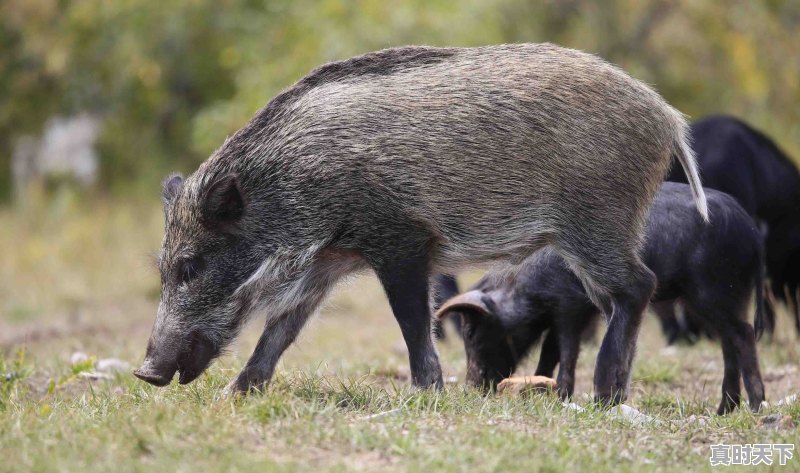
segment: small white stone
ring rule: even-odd
[[[624,404],[620,404],[610,410],[610,413],[616,417],[626,420],[638,425],[655,422],[656,421],[653,417],[646,415],[634,408]]]
[[[661,355],[671,357],[676,356],[679,352],[677,347],[675,346],[668,346],[661,349],[660,352]]]
[[[685,424],[696,424],[700,426],[705,426],[708,422],[706,418],[700,417],[694,414],[685,419]]]
[[[366,420],[372,420],[390,416],[398,415],[402,412],[402,408],[397,408],[386,411],[366,416],[361,419]]]
[[[793,394],[777,402],[777,405],[780,406],[796,403],[798,399],[798,395],[797,394]]]
[[[131,370],[131,365],[126,361],[114,358],[106,358],[98,361],[95,366],[98,371],[105,372],[122,372]]]
[[[562,403],[565,408],[565,409],[575,411],[577,412],[581,412],[585,410],[584,408],[573,402],[574,403]]]
[[[77,364],[82,363],[88,360],[89,358],[87,354],[82,352],[75,352],[71,355],[70,359],[70,363],[73,365]]]
[[[105,379],[107,380],[113,378],[109,374],[93,371],[85,371],[87,372],[82,372],[78,375],[81,377],[93,380]]]

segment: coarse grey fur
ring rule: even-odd
[[[438,359],[431,339],[427,281],[431,272],[450,273],[472,266],[501,261],[517,266],[539,248],[551,244],[565,258],[612,321],[601,351],[595,380],[600,398],[618,400],[625,394],[639,319],[655,282],[637,256],[647,210],[675,154],[691,178],[699,212],[708,217],[683,116],[647,86],[593,55],[548,44],[518,44],[472,48],[409,47],[385,50],[320,67],[275,98],[183,182],[178,176],[165,182],[166,233],[161,252],[162,298],[144,365],[136,374],[151,383],[166,384],[178,370],[184,383],[193,380],[236,335],[244,320],[254,311],[267,312],[265,332],[246,368],[229,388],[243,392],[268,382],[278,358],[334,283],[345,274],[371,267],[381,280],[408,346],[413,382],[419,386],[442,385]]]

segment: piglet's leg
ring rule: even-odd
[[[558,365],[560,356],[558,337],[557,331],[553,328],[549,329],[542,345],[538,364],[534,375],[548,377],[552,378],[556,367]]]
[[[559,346],[560,364],[557,382],[559,396],[563,399],[567,399],[573,395],[575,382],[575,371],[580,349],[580,333],[574,333],[570,332],[559,335]]]
[[[741,382],[740,369],[738,355],[738,350],[732,336],[727,333],[722,333],[721,340],[724,362],[724,375],[722,387],[722,399],[717,411],[718,415],[724,415],[734,410],[739,404],[741,400]]]
[[[746,391],[747,391],[751,409],[756,413],[760,408],[761,404],[765,399],[764,386],[760,372],[757,353],[754,330],[749,323],[740,320],[736,329],[736,336],[735,343],[738,354],[739,363]]]

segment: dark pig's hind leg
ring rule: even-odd
[[[675,308],[675,300],[661,301],[652,303],[651,307],[659,321],[663,333],[667,340],[667,345],[672,345],[681,339],[683,330],[679,321]]]
[[[722,399],[717,410],[717,415],[723,415],[733,411],[741,403],[741,393],[740,372],[738,356],[738,351],[733,340],[728,333],[720,334],[722,347],[724,364],[724,373],[722,387]]]
[[[449,299],[459,294],[459,290],[457,282],[454,276],[438,274],[431,278],[432,297],[433,311],[437,310]],[[446,339],[446,334],[442,320],[434,319],[434,332],[437,339],[442,340]],[[447,317],[450,319],[456,334],[461,337],[461,317]]]
[[[758,362],[754,329],[750,323],[746,321],[748,300],[745,298],[739,301],[732,300],[734,296],[709,298],[705,300],[696,297],[691,307],[687,304],[687,314],[697,320],[705,322],[706,330],[718,334],[722,347],[724,363],[724,374],[722,386],[722,399],[716,413],[723,415],[732,411],[741,403],[741,380],[743,380],[748,395],[750,407],[754,412],[758,411],[765,398],[764,387]],[[710,294],[725,294],[725,291],[711,291]]]
[[[765,398],[764,386],[760,372],[757,354],[754,329],[748,322],[740,319],[736,323],[734,339],[735,346],[738,351],[738,358],[745,389],[747,391],[750,407],[753,412],[757,412]]]
[[[580,350],[580,340],[581,332],[564,331],[566,332],[559,335],[559,345],[560,363],[557,381],[557,386],[559,397],[565,400],[573,396],[574,391],[576,366]]]
[[[560,353],[558,337],[558,333],[556,329],[551,327],[548,331],[541,348],[539,360],[535,373],[535,375],[548,377],[552,378],[556,367],[559,363]]]

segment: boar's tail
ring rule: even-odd
[[[695,203],[700,214],[705,222],[709,222],[709,213],[705,194],[702,185],[697,165],[696,155],[690,145],[690,141],[689,128],[685,121],[681,119],[673,146],[673,154],[679,161],[687,177]]]
[[[775,324],[775,315],[774,310],[770,302],[766,300],[765,291],[770,291],[766,286],[766,269],[764,257],[765,252],[763,243],[760,241],[758,248],[758,256],[757,260],[758,268],[757,274],[755,280],[755,312],[754,329],[756,340],[760,339],[765,330],[771,334],[774,332]]]

